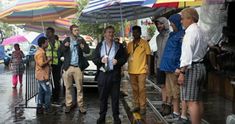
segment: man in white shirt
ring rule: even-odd
[[[181,22],[186,29],[185,31],[185,35],[183,39],[181,56],[180,61],[180,69],[175,72],[179,72],[178,82],[181,86],[181,100],[186,102],[189,108],[192,124],[200,124],[201,122],[201,116],[203,112],[202,99],[201,91],[202,92],[201,86],[202,86],[205,79],[206,74],[206,70],[204,65],[203,63],[203,59],[207,51],[207,43],[205,39],[205,35],[197,24],[198,20],[199,20],[199,16],[196,10],[192,8],[187,8],[183,10],[182,9],[181,15],[182,14],[181,18],[182,18]]]

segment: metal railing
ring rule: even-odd
[[[15,116],[17,119],[17,113],[18,109],[23,108],[37,109],[35,108],[37,107],[32,107],[28,106],[28,102],[38,94],[38,85],[36,81],[35,74],[35,62],[33,58],[33,56],[27,56],[26,66],[25,75],[26,73],[26,78],[25,93],[25,97],[23,103],[18,106],[15,107]]]

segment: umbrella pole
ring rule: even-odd
[[[122,6],[120,2],[120,9],[121,21],[121,26],[122,34],[122,38],[124,38],[124,25],[122,11]]]
[[[40,16],[41,18],[41,23],[43,31],[44,35],[45,33],[44,24],[42,18],[42,16]]]

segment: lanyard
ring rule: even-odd
[[[139,45],[139,43],[133,43],[133,53],[132,53],[133,55],[136,49]]]
[[[105,51],[107,56],[109,56],[110,52],[111,52],[112,46],[113,43],[112,43],[110,48],[109,49],[107,53],[107,47],[106,46],[107,44],[105,42]]]

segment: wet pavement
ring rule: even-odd
[[[204,123],[215,124],[226,124],[226,119],[231,113],[232,115],[232,101],[225,98],[207,90],[204,90],[203,95],[204,111],[203,115]],[[150,77],[150,80],[154,82],[156,81],[156,79],[152,77]],[[152,99],[156,99],[158,97],[152,97]],[[159,104],[158,102],[157,104]]]
[[[83,124],[95,124],[97,119],[99,116],[99,108],[98,93],[98,89],[96,88],[84,88],[85,102],[87,110],[87,114],[84,115],[79,113],[78,108],[75,108],[71,113],[67,114],[64,113],[64,106],[53,106],[52,109],[52,113],[48,114],[38,115],[36,113],[36,109],[34,108],[33,109],[27,108],[21,108],[17,110],[17,114],[15,116],[15,107],[20,105],[20,104],[24,103],[25,88],[24,86],[25,82],[23,82],[23,86],[21,89],[19,86],[15,89],[12,89],[11,80],[11,74],[12,73],[7,70],[5,70],[3,65],[1,63],[0,66],[0,99],[1,97],[0,104],[1,108],[0,109],[0,124],[10,124],[14,123],[19,124],[76,124],[74,123]],[[122,124],[130,124],[130,122],[127,115],[123,105],[122,105],[120,101],[120,116],[119,116],[122,121]],[[113,123],[112,112],[110,104],[108,105],[109,107],[108,112],[106,118],[106,124],[111,124]],[[36,101],[34,96],[29,102],[28,106],[30,107],[36,107],[35,101]],[[63,105],[64,101],[64,97],[60,98],[62,99],[61,104]],[[25,80],[25,75],[24,78]]]
[[[53,124],[72,124],[76,123],[83,124],[95,124],[97,119],[99,115],[99,111],[98,92],[97,88],[84,88],[84,92],[86,105],[87,109],[87,114],[83,115],[79,113],[78,108],[74,109],[71,113],[67,114],[64,113],[64,106],[53,106],[52,113],[48,114],[40,115],[36,115],[36,109],[29,109],[31,108],[23,109],[18,109],[15,116],[15,107],[20,105],[20,104],[24,103],[25,87],[25,81],[22,89],[18,86],[16,89],[12,89],[11,80],[11,72],[6,68],[5,68],[3,64],[0,64],[0,99],[1,97],[0,104],[1,108],[0,109],[0,124],[10,124],[14,123],[19,124]],[[224,124],[227,116],[232,113],[232,102],[224,98],[214,94],[208,91],[204,93],[204,113],[203,118],[211,124]],[[134,114],[129,111],[132,107],[132,92],[129,84],[129,92],[128,96],[121,100],[120,105],[120,117],[122,121],[122,124],[130,124]],[[158,124],[159,120],[154,113],[148,105],[147,110],[147,115],[142,117],[143,121],[142,122],[146,124]],[[159,104],[160,94],[156,94],[155,89],[147,85],[147,89],[148,97],[151,101],[159,101],[154,104]],[[112,113],[110,103],[109,105],[108,113],[106,119],[106,124],[112,124],[113,122]],[[35,98],[34,98],[29,101],[28,107],[36,107]],[[63,105],[64,101],[64,97],[61,97],[61,104]]]

